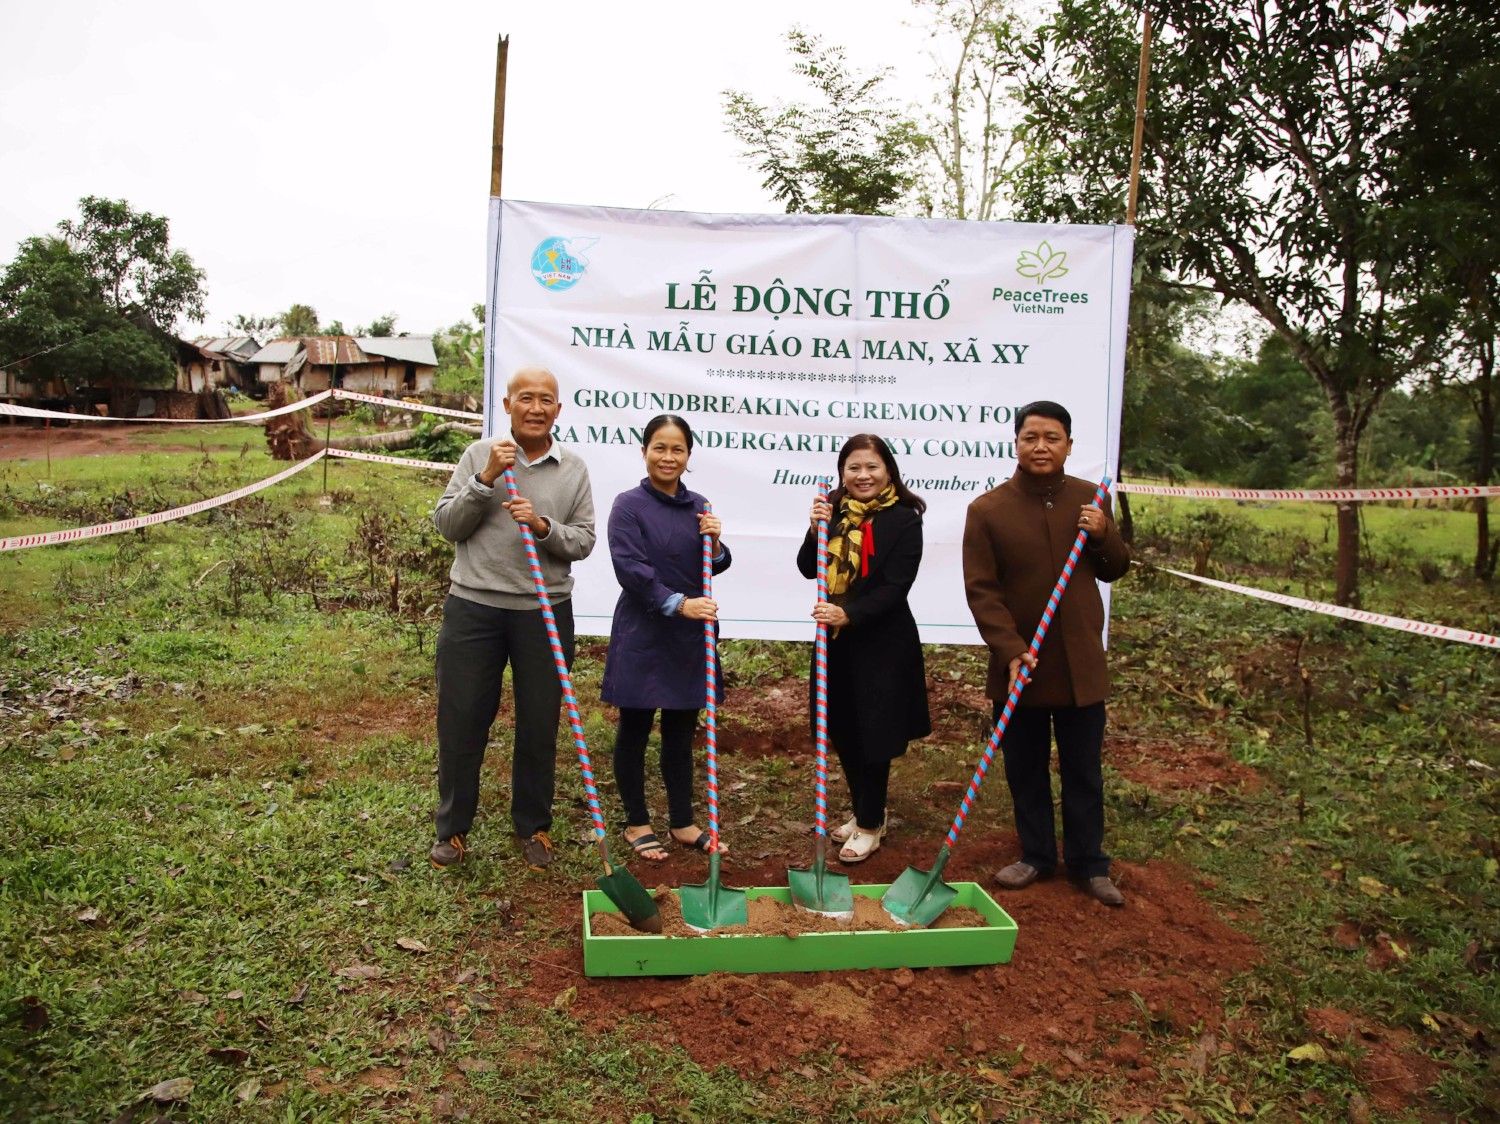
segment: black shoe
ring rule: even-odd
[[[466,853],[466,837],[462,835],[455,835],[446,840],[440,840],[434,844],[429,854],[430,861],[434,867],[441,869],[461,863]]]
[[[553,846],[547,832],[538,831],[522,842],[522,851],[526,862],[531,869],[540,871],[548,868],[553,860]]]

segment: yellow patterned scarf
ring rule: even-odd
[[[854,578],[868,572],[867,554],[873,554],[873,535],[866,550],[866,525],[872,514],[895,505],[898,497],[894,485],[888,485],[870,501],[857,501],[846,495],[840,500],[838,516],[828,543],[827,583],[830,602],[841,604]]]

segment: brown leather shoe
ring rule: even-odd
[[[1018,890],[1026,888],[1041,877],[1041,872],[1035,867],[1023,861],[1018,861],[1001,869],[994,874],[993,880],[996,885],[1007,890]]]
[[[441,869],[461,863],[466,853],[466,838],[462,835],[456,835],[447,840],[440,840],[434,845],[429,854],[430,861],[434,867]]]
[[[546,869],[551,865],[553,858],[553,846],[547,833],[539,831],[522,842],[522,853],[530,869],[541,871]]]
[[[1112,907],[1122,907],[1125,903],[1125,897],[1108,876],[1095,876],[1079,882],[1079,887],[1082,891],[1103,904]]]

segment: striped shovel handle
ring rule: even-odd
[[[706,784],[710,842],[713,854],[717,855],[719,839],[717,755],[717,638],[714,620],[704,620],[703,626],[706,686],[705,715],[705,735],[707,779]],[[704,597],[712,598],[712,565],[713,549],[711,536],[705,533],[702,537],[702,584]],[[704,513],[712,511],[710,504],[705,504]]]
[[[606,838],[606,830],[596,788],[583,726],[557,623],[541,570],[534,535],[527,524],[518,524],[558,675],[572,731],[596,838],[601,841]],[[506,468],[504,472],[505,488],[510,499],[515,500],[519,496],[512,468]]]
[[[816,757],[815,787],[815,831],[818,836],[827,836],[827,789],[828,731],[828,632],[826,622],[818,621],[815,633],[814,668],[815,701],[814,708]],[[827,601],[827,562],[828,528],[827,520],[819,520],[817,528],[817,550],[816,597],[818,602]],[[829,486],[827,480],[818,483],[818,499],[827,500]]]
[[[946,836],[946,846],[951,847],[955,845],[975,800],[1022,692],[1031,679],[1031,669],[1024,662],[986,745],[985,750]],[[1028,652],[1033,658],[1037,655],[1062,597],[1069,583],[1088,537],[1087,532],[1080,529],[1029,645]],[[1097,487],[1093,502],[1101,507],[1109,491],[1111,480],[1107,475]]]

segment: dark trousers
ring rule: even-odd
[[[492,724],[498,714],[504,669],[511,666],[515,711],[511,814],[515,834],[524,838],[551,828],[561,689],[541,610],[499,609],[451,595],[446,599],[436,658],[439,805],[434,819],[439,840],[469,833],[478,804],[481,769]],[[574,647],[574,627],[570,601],[553,606],[566,661],[571,666]]]
[[[693,795],[693,744],[699,711],[695,709],[661,709],[660,772],[668,795],[670,826],[679,830],[694,823]],[[645,801],[645,753],[656,710],[621,707],[613,752],[613,764],[617,788],[625,810],[627,826],[647,825],[651,818]]]
[[[1057,848],[1050,778],[1050,743],[1054,733],[1058,749],[1065,859],[1070,877],[1081,879],[1109,874],[1110,858],[1102,851],[1104,827],[1101,753],[1106,714],[1103,702],[1084,707],[1016,708],[1001,741],[1006,775],[1012,797],[1015,821],[1021,844],[1022,860],[1048,875],[1057,867]],[[1003,703],[995,703],[994,715],[997,720]]]
[[[858,747],[841,738],[833,738],[833,743],[849,788],[854,815],[859,827],[874,831],[883,826],[885,821],[888,786],[891,764],[890,760],[871,761],[864,757]]]

